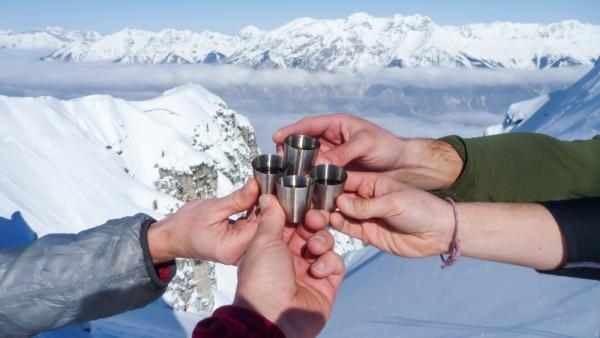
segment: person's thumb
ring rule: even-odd
[[[344,166],[354,160],[365,156],[371,151],[372,141],[365,133],[358,133],[342,144],[329,150],[318,157],[317,164],[323,164],[328,163],[340,166]]]
[[[363,220],[373,218],[381,218],[385,217],[393,211],[394,205],[389,195],[368,199],[350,197],[345,195],[340,195],[336,201],[340,212],[346,216],[359,220]]]
[[[220,216],[228,217],[237,213],[247,210],[255,204],[259,193],[258,184],[254,179],[250,179],[243,187],[224,197],[216,199],[214,203],[216,210],[212,211],[220,214]]]
[[[257,238],[259,237],[265,239],[282,239],[285,225],[285,215],[283,210],[274,196],[269,194],[265,194],[260,196],[259,202],[261,210],[261,218],[255,236]]]

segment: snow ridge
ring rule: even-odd
[[[387,67],[427,67],[510,68],[538,69],[593,64],[600,54],[600,26],[569,20],[544,25],[538,24],[503,22],[483,23],[458,26],[442,26],[423,15],[404,16],[397,14],[388,18],[373,17],[365,13],[355,13],[344,19],[322,20],[299,18],[270,31],[264,31],[254,26],[248,26],[235,35],[230,35],[206,31],[199,33],[169,29],[158,32],[126,29],[100,37],[97,33],[87,33],[88,38],[59,38],[60,42],[46,43],[48,47],[58,48],[44,59],[71,62],[104,61],[126,63],[217,63],[234,64],[256,68],[297,68],[312,71],[356,71]],[[22,44],[7,41],[15,40],[15,33],[0,32],[0,47],[36,46],[36,43]]]

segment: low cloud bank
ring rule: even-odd
[[[409,136],[438,136],[453,133],[469,136],[480,135],[486,125],[499,123],[511,103],[543,94],[568,86],[588,71],[590,67],[576,67],[540,70],[505,69],[501,70],[455,69],[388,69],[354,74],[342,73],[311,73],[300,70],[255,70],[229,65],[216,66],[204,65],[153,65],[98,63],[68,63],[39,61],[46,51],[32,50],[0,50],[0,95],[21,96],[36,96],[47,95],[66,99],[93,94],[107,94],[132,100],[151,98],[166,90],[190,82],[200,84],[219,95],[235,110],[249,117],[257,129],[261,148],[271,149],[270,136],[278,127],[307,115],[342,111],[359,115],[392,128],[398,134]]]
[[[131,96],[142,96],[190,82],[198,83],[211,88],[223,88],[241,86],[260,87],[264,88],[283,87],[308,90],[324,87],[338,88],[346,92],[360,92],[377,85],[394,88],[443,89],[461,89],[487,87],[564,85],[575,81],[587,71],[590,67],[578,67],[538,70],[506,69],[502,70],[454,69],[423,68],[419,69],[386,69],[373,72],[352,74],[344,73],[311,73],[300,70],[254,70],[230,65],[214,66],[198,64],[190,65],[179,65],[175,64],[153,65],[98,63],[68,63],[39,61],[39,57],[44,54],[38,51],[16,50],[2,50],[0,54],[0,86],[3,93],[20,90],[24,93],[59,93],[63,96],[75,96],[79,94],[105,92],[120,93]]]

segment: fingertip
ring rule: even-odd
[[[325,228],[328,224],[329,216],[329,212],[322,210],[310,209],[307,213],[305,217],[304,225],[308,230],[313,231],[318,231]]]
[[[321,261],[317,260],[311,266],[311,270],[312,274],[316,277],[321,278],[327,277],[326,270],[327,268],[325,263]]]
[[[351,206],[352,202],[351,198],[343,195],[340,195],[336,200],[336,206],[341,210],[347,210],[352,207]]]
[[[259,202],[260,208],[265,210],[269,208],[272,202],[272,198],[274,197],[269,194],[264,194],[259,197]]]
[[[316,159],[315,164],[316,165],[327,164],[331,164],[331,161],[325,156],[320,156]]]
[[[278,129],[272,136],[272,140],[277,144],[278,144],[282,142],[284,137],[281,129]]]
[[[254,196],[258,195],[259,191],[259,187],[257,182],[254,178],[250,178],[244,185],[243,190],[244,194],[248,195],[249,196]]]
[[[325,230],[321,230],[310,238],[307,243],[307,250],[311,255],[318,256],[322,255],[333,248],[335,243],[333,236],[329,231]]]
[[[328,251],[311,264],[310,270],[312,275],[317,278],[324,278],[328,277],[332,275],[337,275],[342,276],[345,272],[345,265],[342,258],[338,255],[332,251]]]
[[[344,221],[344,217],[339,212],[336,212],[332,213],[329,220],[329,224],[335,229],[337,230],[343,225]]]

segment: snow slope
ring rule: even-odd
[[[514,129],[516,131],[534,131],[552,135],[564,139],[585,139],[600,134],[600,60],[595,63],[595,67],[581,79],[565,90],[554,92],[550,94],[550,99],[531,116]]]
[[[521,68],[532,69],[558,67],[593,63],[600,54],[600,26],[573,21],[564,21],[545,25],[502,22],[475,24],[460,26],[440,26],[427,17],[419,15],[405,16],[397,14],[388,18],[377,18],[364,13],[356,13],[345,19],[323,20],[299,18],[271,31],[262,31],[254,26],[246,27],[235,36],[209,32],[195,33],[187,31],[164,30],[156,33],[138,30],[125,29],[93,41],[76,40],[50,54],[46,60],[77,61],[100,61],[150,63],[228,63],[258,68],[298,68],[313,71],[353,71],[387,67],[434,67]]]
[[[566,338],[571,337],[597,337],[600,331],[600,309],[597,305],[597,300],[600,295],[600,282],[539,274],[531,269],[463,258],[458,264],[447,270],[441,270],[439,257],[415,260],[404,259],[379,252],[372,248],[356,253],[356,261],[350,265],[337,298],[332,317],[320,337],[368,338],[405,337],[544,337]]]
[[[600,61],[597,61],[594,67],[578,81],[566,89],[557,91],[531,99],[515,103],[510,108],[505,117],[503,124],[489,127],[486,131],[487,134],[492,134],[513,131],[538,132],[569,140],[576,139],[587,139],[600,134]]]

